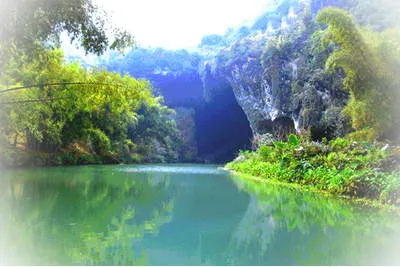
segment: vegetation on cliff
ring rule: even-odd
[[[323,35],[322,39],[326,46],[332,43],[337,47],[329,56],[326,62],[327,70],[334,71],[339,68],[344,71],[343,87],[350,92],[350,99],[344,110],[352,119],[352,125],[356,132],[350,133],[353,138],[372,141],[377,138],[393,136],[396,127],[400,122],[398,113],[397,102],[399,95],[400,80],[397,74],[399,70],[400,60],[398,48],[400,43],[399,32],[394,30],[388,30],[378,33],[364,30],[364,34],[355,24],[352,17],[342,10],[333,8],[328,8],[321,11],[316,18],[319,23],[328,25],[328,29],[319,33]]]

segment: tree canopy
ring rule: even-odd
[[[108,49],[122,49],[133,45],[133,37],[127,32],[121,29],[109,26],[108,16],[94,4],[92,0],[70,0],[66,1],[60,0],[4,0],[0,12],[0,61],[5,63],[10,48],[16,48],[29,54],[34,54],[43,47],[50,48],[58,47],[60,43],[60,33],[67,32],[71,40],[77,40],[87,53],[101,54]]]

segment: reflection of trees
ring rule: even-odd
[[[83,168],[62,168],[46,169],[43,173],[39,170],[25,171],[12,171],[12,179],[3,178],[1,186],[2,206],[0,207],[1,229],[0,245],[4,255],[2,264],[12,263],[55,264],[125,265],[140,264],[146,264],[146,255],[135,245],[147,234],[155,234],[162,225],[170,220],[174,203],[167,177],[158,178],[143,175],[134,178],[126,173],[117,171],[110,167],[87,167]]]
[[[393,244],[394,236],[399,237],[399,224],[395,225],[395,219],[383,210],[376,210],[351,204],[347,201],[324,197],[318,194],[307,192],[301,192],[295,189],[278,185],[257,183],[238,177],[233,177],[234,181],[240,189],[254,196],[250,202],[247,212],[235,232],[227,251],[227,257],[231,260],[230,264],[243,264],[282,265],[299,264],[303,265],[316,264],[320,265],[343,264],[378,264],[383,262],[383,253],[389,257],[397,254],[389,255],[382,247],[390,248]],[[399,263],[399,258],[392,258],[391,263]]]

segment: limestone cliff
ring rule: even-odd
[[[285,139],[288,133],[310,129],[315,139],[325,136],[333,138],[345,134],[348,129],[348,119],[340,113],[348,98],[341,88],[341,73],[326,73],[324,63],[329,51],[321,47],[318,37],[312,35],[319,29],[314,23],[310,3],[299,1],[285,1],[276,10],[263,17],[263,23],[257,22],[253,28],[251,33],[227,45],[223,45],[218,48],[219,52],[202,61],[199,67],[206,95],[213,95],[214,91],[226,88],[217,85],[228,83],[238,102],[248,118],[253,134],[273,133],[278,138]]]

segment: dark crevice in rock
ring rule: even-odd
[[[150,76],[151,80],[155,87],[159,89],[159,93],[163,96],[167,105],[177,110],[176,118],[178,126],[183,138],[183,155],[181,155],[184,162],[190,162],[223,163],[234,159],[238,151],[242,149],[251,149],[251,144],[252,132],[247,117],[239,105],[234,95],[232,88],[225,82],[207,80],[207,87],[211,90],[203,90],[203,82],[199,76],[194,75],[173,77],[171,76]]]
[[[251,144],[252,132],[247,119],[243,111],[238,104],[231,88],[226,88],[225,90],[221,90],[211,98],[209,102],[204,104],[196,110],[196,138],[198,146],[198,156],[208,162],[221,163],[233,160],[238,151],[242,149],[251,149]]]
[[[280,140],[285,141],[287,140],[289,135],[296,132],[295,127],[295,125],[292,119],[287,117],[279,117],[272,122],[272,133],[276,138]]]
[[[272,133],[272,120],[268,119],[262,119],[258,121],[255,121],[254,123],[254,127],[257,131],[256,132],[257,134],[261,134]]]

